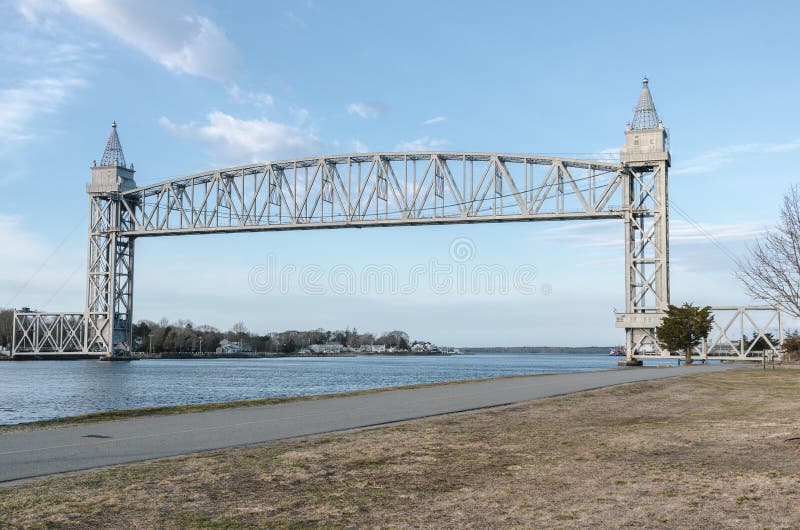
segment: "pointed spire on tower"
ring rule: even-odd
[[[648,79],[646,74],[643,79],[643,85],[639,100],[637,105],[635,111],[631,125],[631,129],[637,130],[648,129],[654,129],[658,127],[660,121],[648,86]]]
[[[101,161],[101,166],[109,166],[126,167],[125,159],[122,147],[116,130],[117,126],[115,120],[112,124],[112,130],[108,138],[107,142]]]

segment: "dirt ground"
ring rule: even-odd
[[[625,385],[469,414],[441,417],[351,433],[317,436],[276,445],[218,451],[44,480],[0,490],[0,527],[219,528],[303,528],[307,527],[416,528],[612,528],[800,528],[800,369],[747,369]]]

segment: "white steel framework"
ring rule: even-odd
[[[670,162],[667,133],[659,120],[645,79],[634,119],[627,129],[619,163],[519,154],[447,152],[371,153],[305,158],[222,169],[137,187],[132,164],[127,168],[114,123],[100,167],[93,165],[89,196],[87,295],[81,349],[68,332],[66,342],[53,344],[52,321],[62,322],[64,318],[42,313],[19,314],[19,341],[14,341],[14,353],[39,353],[47,350],[111,356],[130,353],[132,342],[133,261],[135,238],[167,235],[435,224],[621,218],[625,227],[625,313],[617,315],[617,326],[625,329],[628,356],[663,355],[655,339],[655,326],[669,302],[668,173]]]
[[[24,311],[26,312],[15,312],[13,330],[13,354],[23,354],[34,353],[40,355],[55,355],[84,352],[86,331],[84,313],[45,313]]]
[[[558,219],[583,219],[623,217],[620,190],[628,175],[619,164],[544,157],[486,153],[417,152],[413,153],[379,153],[300,159],[219,170],[133,189],[120,195],[119,202],[130,228],[121,232],[133,237],[197,233],[326,228]]]
[[[88,353],[129,352],[132,341],[132,306],[134,238],[124,234],[130,225],[128,216],[121,211],[118,197],[95,193],[90,194],[87,283],[86,320],[86,342],[84,350]]]
[[[706,341],[696,349],[696,353],[700,358],[742,360],[751,360],[778,356],[781,352],[781,342],[784,334],[782,309],[778,306],[720,306],[711,308],[715,318],[712,331]]]

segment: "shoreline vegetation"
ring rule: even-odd
[[[468,347],[460,348],[458,352],[452,351],[419,351],[403,350],[372,352],[325,352],[297,351],[288,353],[280,352],[234,352],[230,353],[189,351],[185,352],[163,352],[151,354],[139,351],[126,358],[126,360],[161,359],[239,359],[272,358],[307,357],[350,357],[391,356],[443,356],[485,354],[597,354],[607,354],[613,347],[580,347],[532,346],[530,347]],[[56,357],[45,355],[22,355],[17,356],[19,360],[85,360],[87,356],[79,355],[72,357],[67,355]],[[10,352],[6,354],[0,351],[0,361],[11,361]]]
[[[262,352],[265,356],[269,354],[279,355],[335,353],[371,353],[397,351],[439,352],[451,349],[437,346],[425,341],[412,340],[407,332],[400,330],[387,331],[380,334],[362,333],[355,328],[328,330],[320,328],[309,330],[290,330],[275,332],[250,331],[243,322],[236,322],[229,331],[222,331],[210,325],[196,325],[187,319],[171,323],[166,318],[156,322],[145,320],[134,323],[132,330],[134,354],[150,355],[162,353],[217,353],[228,354]]]
[[[402,351],[380,352],[305,352],[299,351],[287,353],[279,352],[238,352],[232,353],[210,352],[167,352],[150,355],[140,352],[132,356],[133,359],[221,359],[274,358],[303,357],[349,357],[382,355],[397,356],[419,355],[428,356],[445,356],[454,355],[454,353],[441,351],[433,352],[414,352],[406,350]]]
[[[0,489],[0,526],[16,527],[237,528],[362,527],[464,528],[469,527],[796,528],[800,469],[800,369],[786,367],[774,370],[744,369],[621,385],[464,414],[450,415],[355,431],[319,435],[277,443],[208,452],[36,480]]]
[[[295,330],[262,333],[250,331],[243,322],[237,322],[227,332],[208,325],[197,325],[186,319],[171,322],[163,318],[159,321],[143,320],[135,322],[132,329],[132,359],[155,358],[173,359],[196,358],[258,358],[304,356],[314,357],[369,355],[440,355],[478,353],[532,354],[539,353],[607,353],[613,346],[560,347],[556,346],[473,346],[458,348],[450,346],[439,346],[425,340],[414,340],[403,330],[386,331],[380,334],[362,333],[355,328],[328,330],[320,328],[305,331]],[[2,348],[11,347],[13,310],[0,308],[0,360],[9,360],[10,352]],[[25,359],[56,359],[48,356],[25,355]],[[56,357],[66,360],[68,356]]]
[[[386,356],[444,356],[481,354],[546,354],[550,353],[571,354],[607,354],[611,347],[565,347],[563,348],[547,346],[543,347],[497,347],[481,348],[475,347],[461,348],[459,352],[442,350],[430,351],[420,351],[402,350],[371,352],[323,352],[299,351],[290,353],[274,352],[239,352],[233,353],[203,352],[167,352],[150,356],[143,353],[138,353],[131,357],[135,359],[169,359],[262,358],[311,357],[355,357]]]

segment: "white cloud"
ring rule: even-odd
[[[620,147],[613,147],[600,150],[597,157],[598,159],[606,161],[618,162],[620,158]]]
[[[761,234],[770,224],[762,222],[717,223],[701,223],[700,228],[682,219],[672,219],[669,226],[670,234],[670,245],[686,245],[699,244],[710,245],[715,244],[709,239],[709,234],[718,242],[748,241]],[[567,243],[582,248],[617,247],[621,249],[624,243],[623,234],[623,223],[619,220],[596,220],[577,223],[571,223],[545,229],[542,234],[547,242],[556,243]]]
[[[14,87],[0,89],[0,140],[7,142],[31,139],[33,135],[29,128],[35,120],[43,115],[55,113],[70,96],[74,88],[86,85],[83,79],[76,77],[46,77],[35,79],[29,79]]]
[[[692,244],[696,243],[709,244],[709,233],[716,241],[748,241],[762,234],[769,227],[769,223],[759,222],[741,222],[733,224],[717,223],[703,223],[699,227],[679,219],[670,222],[670,242],[678,244]]]
[[[711,150],[689,160],[672,170],[671,173],[676,175],[683,174],[698,174],[707,173],[734,162],[740,155],[751,154],[763,154],[787,152],[800,150],[800,139],[788,142],[778,143],[756,143],[735,145]]]
[[[113,2],[106,0],[65,0],[67,5],[75,14],[96,24],[131,46],[139,50],[172,71],[222,80],[236,71],[239,63],[239,54],[235,47],[227,38],[223,30],[212,20],[197,13],[195,6],[188,0],[178,0],[167,2],[152,0],[120,0]],[[40,2],[28,2],[29,7]]]
[[[565,243],[580,247],[614,247],[623,245],[623,223],[618,220],[594,220],[590,222],[581,222],[564,224],[547,228],[536,236],[538,242],[542,240],[549,243]]]
[[[395,146],[395,150],[400,151],[433,151],[439,149],[448,143],[444,140],[425,136],[416,139],[400,143]]]
[[[294,25],[298,27],[305,28],[306,24],[305,20],[299,16],[294,12],[290,10],[284,11],[284,15],[289,22]]]
[[[424,125],[430,125],[440,123],[447,121],[447,118],[442,116],[438,116],[426,120],[421,123]]]
[[[368,146],[359,140],[352,140],[352,144],[354,152],[359,153],[365,153],[369,152],[369,150]]]
[[[298,124],[302,125],[309,119],[310,113],[307,109],[293,105],[288,108],[289,112],[295,119]]]
[[[0,32],[0,69],[4,74],[0,80],[0,152],[12,149],[12,143],[33,139],[40,134],[52,132],[54,128],[51,123],[46,127],[42,125],[42,118],[57,113],[68,103],[75,92],[87,84],[86,79],[94,60],[99,56],[97,46],[89,39],[73,31],[64,32],[58,22],[64,17],[64,4],[51,0],[22,0],[15,4],[18,15],[9,14],[14,31]]]
[[[89,70],[90,63],[101,57],[96,44],[91,42],[66,42],[48,38],[44,38],[40,35],[33,37],[20,34],[7,34],[0,36],[0,52],[3,56],[3,62],[28,68],[32,68],[40,72],[44,69],[52,70],[57,69],[74,77],[78,71]]]
[[[309,154],[317,148],[319,141],[313,130],[271,121],[265,118],[255,119],[238,119],[228,114],[218,111],[213,111],[207,115],[207,122],[203,124],[176,124],[164,116],[160,120],[161,125],[168,131],[176,135],[201,141],[207,144],[215,155],[236,163],[272,160],[300,156]]]
[[[19,0],[16,6],[17,10],[25,19],[29,23],[47,31],[53,31],[57,26],[64,9],[64,4],[59,0]]]
[[[226,87],[226,91],[236,102],[252,105],[258,107],[271,107],[274,103],[273,97],[268,93],[244,91],[235,83],[231,83]]]
[[[384,105],[380,103],[360,102],[355,102],[348,105],[347,110],[349,114],[357,115],[364,119],[373,119],[383,114],[386,110]]]

